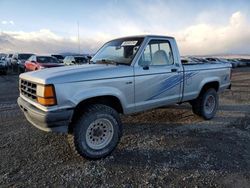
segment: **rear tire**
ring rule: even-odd
[[[76,153],[85,158],[92,159],[96,159],[105,157],[113,151],[117,145],[122,135],[122,126],[119,115],[114,109],[108,106],[100,104],[95,104],[86,108],[76,121],[72,123],[73,130],[73,134],[69,135],[69,143],[71,147]]]
[[[213,118],[215,115],[217,111],[219,101],[217,92],[216,91],[214,88],[211,88],[201,93],[198,98],[194,100],[191,102],[192,108],[193,113],[204,118],[205,120],[209,120]]]

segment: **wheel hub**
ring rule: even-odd
[[[86,134],[86,141],[89,147],[93,149],[101,149],[105,147],[109,144],[113,137],[113,126],[110,120],[109,120],[105,118],[100,118],[91,123],[88,128]]]
[[[215,107],[215,97],[213,95],[209,95],[206,100],[205,103],[205,111],[208,113],[212,113]]]

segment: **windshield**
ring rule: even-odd
[[[142,42],[144,38],[142,37],[132,37],[134,38],[130,38],[118,39],[114,40],[107,43],[102,47],[92,59],[91,61],[94,63],[98,63],[109,62],[125,64],[130,65]]]
[[[73,57],[75,58],[75,62],[78,63],[87,63],[88,62],[86,58],[84,57]]]
[[[39,57],[38,55],[37,60],[37,62],[40,63],[60,63],[57,61],[58,60],[52,57],[45,56],[41,56]]]
[[[34,54],[19,54],[18,57],[19,55],[19,59],[23,60],[27,60],[29,57],[33,55]]]
[[[61,55],[51,55],[54,57],[58,59],[63,59],[65,58]]]

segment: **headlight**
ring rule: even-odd
[[[53,85],[37,85],[36,96],[37,94],[37,102],[42,105],[47,106],[49,106],[56,105],[57,101],[56,103],[56,97],[55,90]]]

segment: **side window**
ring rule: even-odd
[[[139,61],[139,65],[143,66],[148,65],[152,66],[157,65],[171,65],[174,63],[172,50],[170,45],[169,41],[163,40],[151,40],[146,47]]]
[[[35,56],[32,56],[28,59],[31,61],[35,61]]]
[[[32,61],[33,56],[32,56],[30,57],[29,57],[27,61]]]

